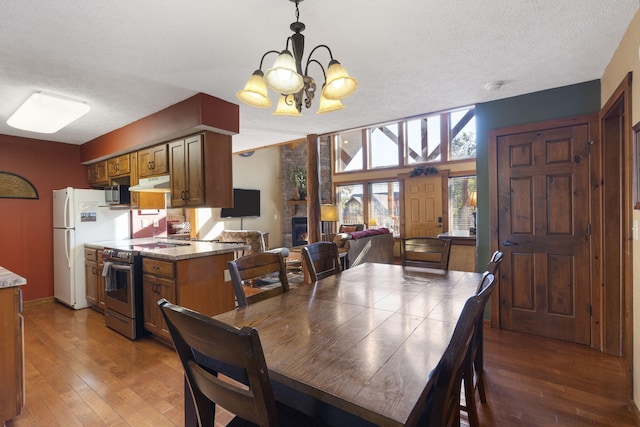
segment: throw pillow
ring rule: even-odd
[[[342,225],[341,230],[344,233],[349,233],[357,231],[357,225]]]
[[[343,248],[345,244],[348,239],[349,239],[349,235],[345,233],[338,233],[340,234],[336,234],[333,240],[333,241],[337,246],[339,248]]]

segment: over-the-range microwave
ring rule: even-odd
[[[114,185],[112,186],[105,187],[105,200],[107,204],[113,204],[126,205],[130,204],[130,198],[129,185]]]

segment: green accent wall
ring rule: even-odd
[[[489,259],[488,186],[488,140],[487,135],[489,130],[556,119],[571,117],[600,112],[600,79],[587,82],[523,95],[489,102],[476,105],[476,155],[478,202],[477,215],[477,265],[478,271],[483,271]]]

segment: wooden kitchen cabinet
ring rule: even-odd
[[[98,250],[90,248],[85,248],[85,272],[86,294],[86,298],[89,306],[98,311],[104,313],[106,308],[105,303],[105,279],[102,274],[103,268],[102,250]]]
[[[88,175],[89,185],[93,187],[103,187],[109,185],[109,180],[107,170],[107,160],[102,161],[88,165]]]
[[[211,316],[235,309],[235,299],[231,282],[225,281],[224,276],[227,262],[233,259],[233,253],[227,253],[203,257],[172,261],[147,257],[143,257],[142,263],[143,275],[143,308],[145,328],[155,336],[168,343],[172,343],[171,338],[157,303],[158,299],[165,298],[171,302],[196,311],[207,316]]]
[[[204,173],[203,168],[203,146],[201,134],[188,138],[172,142],[168,144],[169,152],[169,161],[171,177],[171,207],[196,206],[204,205],[204,196],[205,186],[203,180]]]
[[[162,144],[137,151],[138,165],[138,175],[140,178],[166,174],[169,172],[168,163],[168,157],[167,144]]]
[[[133,152],[135,153],[130,153],[130,173],[129,178],[130,176],[129,182],[131,187],[139,183],[138,164],[138,152]],[[130,192],[130,203],[132,208],[136,208],[139,207],[139,194],[141,193],[135,192]]]
[[[106,304],[105,299],[106,295],[105,278],[102,274],[104,265],[103,260],[103,251],[98,249],[97,254],[97,307],[99,311],[103,313],[106,312]]]
[[[175,272],[175,267],[173,262],[169,262],[146,258],[143,258],[143,312],[145,329],[164,341],[171,343],[171,338],[166,324],[157,305],[157,301],[164,298],[173,303],[177,303],[176,293]]]
[[[130,154],[125,154],[120,156],[113,158],[107,160],[108,178],[114,178],[124,176],[129,176],[131,169]]]
[[[210,132],[205,132],[201,134],[174,141],[168,144],[169,150],[169,166],[171,178],[171,207],[229,207],[233,205],[232,178],[232,165],[231,136]]]
[[[85,279],[86,297],[88,305],[93,308],[97,308],[98,302],[98,283],[97,260],[97,250],[88,248],[85,248],[84,252],[85,262]]]
[[[21,291],[19,287],[0,288],[0,343],[3,343],[0,347],[0,423],[20,415],[24,404],[24,321],[21,311]]]

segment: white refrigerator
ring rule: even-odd
[[[54,295],[57,300],[75,309],[87,308],[84,259],[84,243],[126,239],[130,239],[130,211],[121,209],[110,209],[105,202],[105,194],[103,190],[75,189],[70,187],[53,191],[53,229]]]

